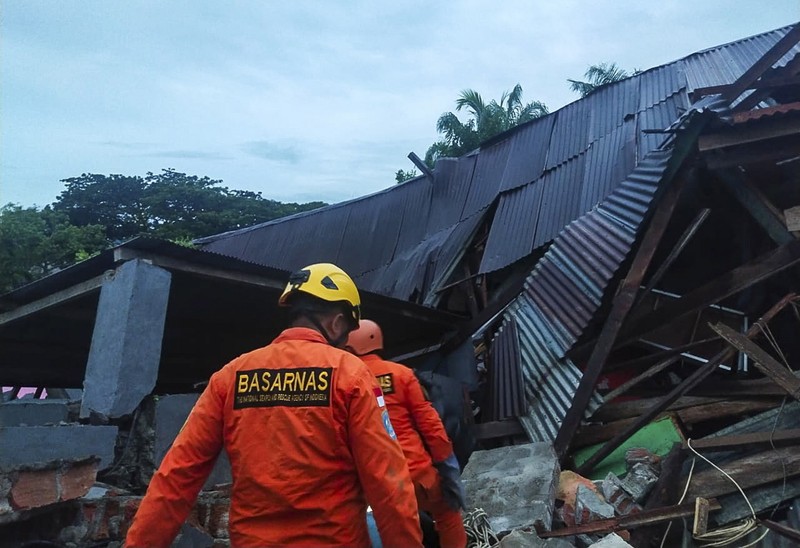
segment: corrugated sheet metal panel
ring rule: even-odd
[[[733,83],[737,79],[751,66],[757,61],[781,38],[786,34],[791,26],[780,29],[714,48],[688,56],[679,62],[684,66],[690,91],[699,88]],[[783,66],[792,56],[800,51],[800,45],[796,45],[773,66]]]
[[[432,257],[433,277],[432,287],[436,289],[446,284],[456,262],[460,260],[468,247],[468,243],[472,240],[476,232],[486,216],[488,210],[484,209],[455,225],[437,251]],[[431,299],[425,304],[432,304],[438,301],[438,296],[431,295]]]
[[[516,323],[514,317],[510,317],[499,329],[492,341],[491,348],[491,357],[489,373],[489,409],[487,410],[488,420],[495,421],[521,416],[526,412],[527,408],[521,371],[521,355]]]
[[[520,128],[511,139],[511,147],[507,164],[501,180],[500,190],[503,191],[532,182],[539,178],[543,172],[551,135],[556,116],[549,115],[531,122]]]
[[[640,113],[637,118],[639,139],[638,154],[640,160],[650,152],[660,147],[668,137],[666,133],[649,133],[650,130],[664,130],[670,127],[690,106],[688,95],[684,89],[677,93],[670,96],[665,100],[656,104]]]
[[[432,205],[430,211],[430,216],[427,222],[427,233],[433,233],[452,225],[464,218],[464,208],[472,181],[478,156],[470,155],[454,160],[455,166],[447,180],[442,180],[441,183],[446,183],[450,186],[442,185],[437,177],[432,189]]]
[[[417,245],[428,234],[424,220],[432,211],[431,197],[433,185],[428,179],[413,182],[411,186],[405,187],[408,183],[400,185],[392,200],[383,200],[381,211],[386,215],[390,209],[396,209],[402,211],[402,222],[396,248],[392,254],[396,255]],[[365,236],[382,241],[383,230]],[[354,246],[349,249],[349,253],[364,253],[363,249]],[[376,238],[377,234],[382,236]]]
[[[489,235],[480,266],[480,273],[485,273],[500,269],[531,253],[533,249],[533,238],[540,213],[541,198],[543,186],[541,180],[509,191],[502,194],[491,227]]]
[[[591,94],[588,98],[571,103],[554,113],[556,118],[546,162],[545,169],[549,170],[569,160],[584,151],[589,143],[591,111],[593,102]]]
[[[373,268],[375,264],[386,264],[392,260],[399,237],[403,220],[403,208],[388,208],[383,207],[373,199],[368,199],[353,204],[349,209],[349,214],[343,234],[343,242],[347,244],[341,246],[336,260],[332,261],[354,276],[362,273]],[[359,249],[360,253],[353,253],[352,249]],[[381,238],[375,238],[374,234],[381,234]]]
[[[516,134],[512,138],[500,142],[486,149],[482,149],[478,156],[472,180],[462,216],[462,218],[468,217],[492,203],[499,192],[501,180],[507,164],[510,151],[512,147],[512,143],[516,138]]]
[[[636,129],[635,118],[629,118],[625,123],[616,127],[613,131],[591,144],[586,153],[586,165],[581,192],[579,210],[588,211],[608,195],[625,177],[635,167]]]
[[[566,359],[560,360],[553,350],[553,342],[550,337],[551,327],[543,314],[533,302],[522,295],[505,314],[504,323],[516,322],[519,344],[521,370],[525,396],[528,406],[528,412],[519,418],[531,441],[554,441],[561,424],[571,404],[572,397],[580,382],[581,372],[573,363]],[[602,398],[595,392],[587,408],[586,417],[590,416],[602,403]]]
[[[633,77],[604,87],[592,94],[592,103],[589,142],[592,143],[607,136],[613,132],[627,120],[632,119],[636,112],[639,101],[639,83],[638,78]]]
[[[546,173],[541,182],[543,186],[542,196],[541,211],[534,238],[534,249],[552,240],[568,223],[576,218],[581,214],[580,205],[586,157],[582,154],[553,170]]]
[[[679,63],[672,63],[643,72],[638,78],[640,92],[638,110],[639,112],[652,107],[660,102],[686,88],[686,74]]]

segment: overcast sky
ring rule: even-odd
[[[242,1],[180,0],[75,1],[1,0],[0,6],[0,204],[45,205],[53,201],[64,186],[59,180],[87,173],[138,175],[167,168],[222,180],[227,187],[262,192],[263,196],[284,201],[342,201],[393,185],[395,170],[413,168],[406,156],[411,150],[422,156],[436,138],[435,123],[441,113],[454,110],[454,101],[461,89],[472,88],[491,100],[520,82],[526,102],[537,98],[554,110],[576,99],[565,79],[580,78],[589,64],[613,60],[626,69],[655,67],[700,50],[800,21],[800,0],[608,0],[450,1]]]

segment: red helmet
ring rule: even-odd
[[[346,349],[359,356],[365,355],[383,349],[383,337],[381,328],[376,322],[369,320],[361,319],[358,328],[350,332],[346,345]]]

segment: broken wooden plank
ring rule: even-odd
[[[679,299],[665,303],[655,311],[630,317],[620,331],[614,346],[619,347],[635,341],[644,335],[660,328],[684,316],[711,305],[767,279],[780,272],[800,262],[800,240],[794,240],[762,255],[749,262],[730,271],[705,284]],[[584,356],[597,344],[598,340],[590,340],[568,353],[572,360]]]
[[[637,417],[652,406],[654,400],[646,398],[635,400],[606,404],[599,408],[591,417],[591,421],[604,422],[611,422],[623,419]],[[711,404],[728,400],[731,398],[713,397],[704,397],[684,396],[668,407],[665,411],[669,412],[696,406]]]
[[[699,451],[721,451],[746,448],[751,449],[769,447],[773,445],[777,447],[800,444],[800,429],[790,429],[773,432],[761,432],[691,440],[692,447]]]
[[[704,535],[707,531],[708,527],[708,520],[710,507],[708,499],[700,497],[695,498],[695,505],[694,520],[692,530],[693,535],[696,537],[700,535]]]
[[[711,404],[685,408],[672,412],[664,412],[658,415],[654,420],[671,415],[677,416],[683,424],[690,425],[705,421],[738,416],[753,412],[762,411],[774,408],[780,405],[779,401],[771,400],[752,400],[748,401],[724,401]],[[575,435],[573,444],[575,448],[584,447],[612,439],[619,435],[636,422],[637,418],[629,418],[616,421],[603,425],[590,425],[581,427]]]
[[[782,388],[795,399],[800,400],[800,379],[794,375],[792,371],[780,363],[760,347],[747,338],[726,325],[720,323],[709,326],[736,349],[748,355],[753,361],[753,365]]]
[[[676,207],[682,190],[692,173],[676,178],[667,188],[657,207],[643,236],[627,274],[613,300],[611,308],[600,334],[587,363],[569,409],[561,424],[554,443],[556,454],[560,461],[564,460],[569,450],[572,438],[580,423],[599,377],[625,319],[633,305],[638,291],[652,259]]]
[[[577,471],[582,475],[586,476],[589,470],[611,453],[634,433],[658,415],[667,407],[690,390],[707,377],[724,361],[732,357],[734,353],[733,349],[729,348],[722,351],[687,378],[632,424],[614,438],[607,443],[590,458],[579,467]],[[793,293],[789,293],[768,310],[747,332],[747,337],[753,337],[761,330],[760,325],[769,321],[790,303],[797,300],[797,296]]]
[[[692,350],[709,345],[710,343],[719,342],[719,338],[717,336],[695,341],[679,346],[644,356],[623,361],[610,363],[604,368],[604,371],[610,371],[629,368],[651,367],[655,363],[662,361],[664,359]]]
[[[762,452],[725,463],[723,469],[730,476],[744,489],[761,485],[784,478],[800,475],[800,447],[792,446]],[[687,496],[693,498],[698,496],[715,497],[735,492],[737,489],[730,479],[715,469],[711,468],[693,474]]]
[[[647,379],[653,377],[681,359],[681,355],[677,354],[662,361],[631,379],[604,395],[604,401],[609,402],[624,394],[637,385]]]
[[[722,380],[715,380],[711,382],[702,383],[692,390],[692,394],[697,396],[734,398],[739,397],[762,397],[785,396],[785,391],[774,383],[771,379],[763,378],[764,379],[741,380],[734,380],[730,381]]]
[[[585,524],[549,531],[537,531],[539,538],[553,538],[592,533],[608,533],[625,529],[630,529],[667,522],[692,516],[695,510],[695,502],[674,506],[642,511],[631,515],[599,520]],[[714,499],[709,499],[709,511],[715,511],[721,508],[718,502]]]

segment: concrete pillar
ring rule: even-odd
[[[84,381],[84,391],[81,409],[82,419],[94,414],[114,419],[132,413],[146,395],[152,392],[157,379],[171,278],[170,272],[137,259],[122,264],[116,271],[114,276],[104,282],[101,291]]]

